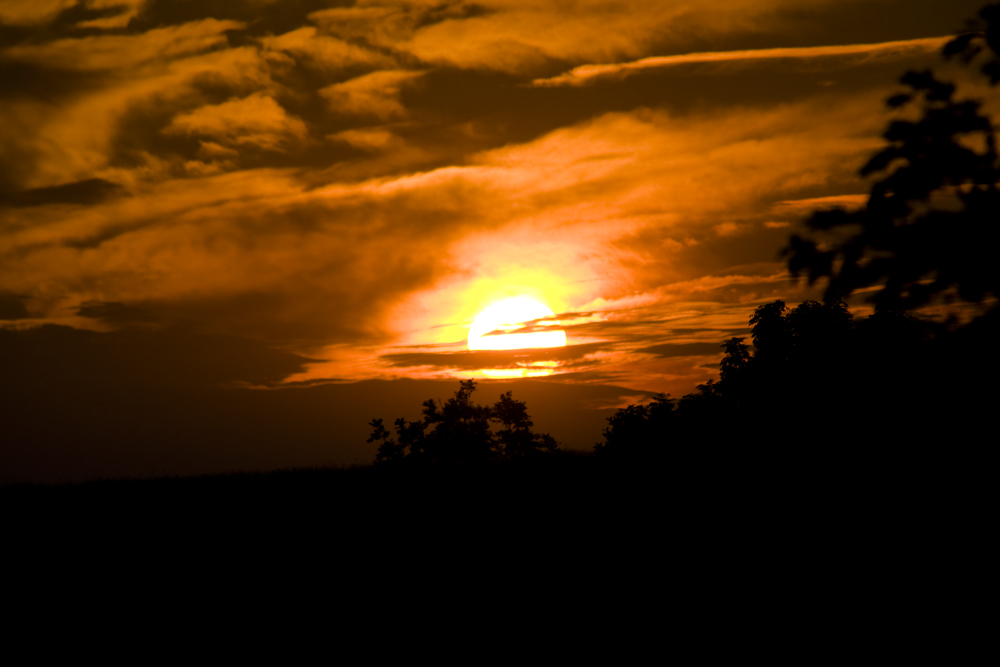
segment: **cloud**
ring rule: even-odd
[[[10,124],[0,134],[24,155],[23,181],[4,196],[34,206],[1,210],[0,286],[25,297],[39,319],[93,328],[115,324],[111,303],[152,313],[163,327],[188,321],[215,333],[247,335],[331,362],[308,379],[384,377],[405,367],[382,346],[462,342],[469,323],[491,300],[523,294],[537,296],[556,311],[593,313],[565,327],[573,345],[607,344],[589,356],[565,360],[562,368],[591,374],[626,368],[645,379],[662,372],[678,383],[710,376],[679,357],[636,355],[638,348],[663,345],[669,321],[683,313],[703,318],[702,333],[674,343],[702,343],[744,325],[748,306],[790,292],[777,252],[788,233],[772,224],[798,215],[790,204],[854,190],[857,172],[884,125],[881,89],[821,89],[738,107],[646,108],[628,99],[610,113],[604,100],[580,111],[569,108],[594,90],[544,90],[516,85],[520,79],[453,69],[475,65],[472,60],[416,61],[411,46],[430,30],[508,20],[523,9],[501,3],[482,7],[371,3],[346,10],[342,25],[324,13],[314,28],[282,29],[270,38],[265,27],[248,26],[239,47],[230,46],[226,22],[173,25],[176,51],[121,57],[122,67],[110,68],[111,54],[140,34],[88,35],[101,55],[82,65],[72,77],[92,83],[55,105],[28,96],[1,101]],[[17,57],[59,68],[72,50],[61,37]],[[516,97],[509,107],[481,103],[473,92],[504,82],[495,98]],[[358,76],[383,57],[401,64]],[[378,36],[402,30],[393,47],[381,44]],[[522,113],[548,103],[558,114]],[[437,360],[464,367],[469,363],[460,355]],[[377,14],[387,20],[381,29],[369,20]]]
[[[0,22],[7,25],[26,26],[47,23],[63,11],[76,5],[78,0],[5,0],[0,6]]]
[[[52,21],[64,11],[76,7],[82,7],[93,12],[104,14],[101,18],[87,20],[76,24],[77,28],[118,28],[126,26],[131,19],[137,16],[146,0],[85,0],[81,2],[77,0],[5,0],[0,6],[0,22],[7,25],[26,26],[45,24]]]
[[[851,209],[859,208],[865,205],[869,199],[869,195],[863,194],[850,194],[846,195],[838,195],[777,202],[774,206],[775,212],[792,213],[798,215],[804,215],[816,210],[840,207]]]
[[[555,77],[533,80],[532,85],[540,87],[577,86],[594,83],[603,79],[621,78],[645,69],[670,67],[695,63],[728,63],[782,59],[806,60],[820,58],[850,58],[857,62],[863,62],[876,58],[900,58],[922,53],[936,53],[952,37],[948,36],[868,44],[822,46],[816,47],[785,48],[695,53],[682,55],[644,58],[633,62],[597,65],[583,65]]]
[[[383,354],[379,358],[380,362],[394,368],[433,368],[464,371],[476,371],[484,369],[513,369],[529,367],[540,362],[555,362],[559,365],[567,365],[604,350],[610,349],[611,345],[607,343],[590,343],[553,348],[504,351],[417,352]]]
[[[147,0],[90,0],[86,3],[88,8],[94,10],[118,10],[118,12],[100,18],[83,21],[77,24],[77,28],[107,29],[122,28],[128,26],[129,22],[138,15]]]
[[[406,112],[399,99],[403,88],[414,83],[424,73],[398,70],[388,70],[375,72],[341,83],[328,86],[320,90],[319,94],[328,100],[330,108],[336,113],[344,115],[373,116],[382,119],[403,116]]]
[[[271,97],[263,93],[255,93],[245,98],[232,100],[216,105],[207,105],[174,117],[171,123],[164,131],[168,134],[177,134],[209,137],[222,144],[233,146],[252,146],[269,150],[282,150],[293,144],[307,140],[308,130],[303,121],[290,115]],[[202,143],[202,150],[213,156],[225,155],[226,150],[213,143]]]
[[[24,302],[24,297],[21,295],[0,291],[0,320],[10,321],[17,320],[28,319],[30,314]]]
[[[389,130],[378,128],[364,128],[366,129],[346,130],[335,134],[329,135],[329,139],[346,143],[356,148],[366,151],[378,152],[393,148],[398,148],[403,143],[401,139]]]
[[[374,66],[382,68],[395,64],[392,58],[378,52],[366,49],[337,38],[319,34],[315,27],[303,27],[278,36],[269,36],[260,38],[260,42],[266,51],[289,54],[325,70],[336,70],[359,66]]]
[[[0,207],[5,204],[19,207],[38,206],[57,204],[96,204],[121,193],[121,187],[117,184],[98,178],[94,178],[56,186],[31,189],[0,196]]]
[[[12,46],[0,53],[0,59],[31,63],[52,68],[81,71],[129,69],[157,61],[164,61],[206,51],[227,44],[226,31],[244,29],[245,23],[208,18],[176,26],[158,28],[136,35],[101,35],[62,39],[53,42]]]
[[[311,345],[327,341],[380,342],[387,338],[385,309],[408,291],[430,286],[437,275],[449,269],[438,260],[440,252],[474,223],[462,213],[469,203],[430,192],[399,191],[390,194],[354,186],[341,193],[305,192],[288,171],[257,170],[190,179],[179,179],[145,187],[141,195],[79,210],[71,217],[53,206],[13,211],[5,222],[8,232],[0,240],[0,255],[13,261],[0,263],[0,282],[27,286],[53,318],[83,301],[119,302],[149,308],[166,322],[195,321],[222,332],[252,331],[261,338]],[[53,281],[42,287],[38,281],[42,275]]]
[[[29,295],[50,318],[67,317],[87,301],[129,304],[154,312],[165,323],[192,320],[221,333],[246,332],[312,354],[323,346],[439,343],[464,339],[466,326],[490,300],[532,289],[556,312],[603,310],[605,319],[620,313],[636,326],[614,339],[634,346],[673,313],[695,309],[709,317],[741,299],[765,298],[783,285],[774,258],[781,230],[766,230],[774,201],[792,201],[799,193],[849,180],[873,139],[857,137],[859,127],[880,125],[865,100],[834,103],[824,99],[754,111],[742,110],[682,117],[651,110],[606,114],[534,139],[469,156],[466,164],[307,189],[291,169],[254,169],[139,184],[133,194],[77,209],[71,217],[55,205],[9,210],[0,242],[0,284],[13,293]],[[211,133],[238,122],[241,100],[197,109],[176,126]],[[386,372],[360,354],[327,373],[345,378]],[[224,160],[235,135],[203,138],[201,151]],[[611,331],[607,325],[567,330],[579,345]],[[712,227],[729,222],[747,226],[743,236],[719,236]],[[647,323],[627,308],[661,308],[660,315]],[[608,357],[587,360],[595,369],[614,362],[616,350],[604,350]],[[275,121],[268,131],[279,137],[285,121]],[[602,299],[609,308],[579,308]],[[725,314],[719,327],[731,327],[732,316]],[[250,97],[266,105],[271,97]]]
[[[784,271],[772,275],[760,276],[735,275],[715,276],[705,276],[692,280],[677,282],[663,287],[663,291],[682,294],[686,296],[706,292],[710,292],[739,285],[757,285],[763,283],[783,282],[788,280],[788,274]]]
[[[331,31],[338,22],[345,22],[351,35],[364,35],[375,43],[409,54],[424,62],[473,69],[497,70],[514,73],[530,71],[553,61],[587,62],[639,56],[655,43],[687,43],[695,36],[758,33],[791,24],[781,13],[803,9],[803,2],[790,0],[732,0],[710,3],[687,0],[651,3],[644,0],[539,0],[528,4],[518,0],[484,0],[443,5],[437,2],[389,1],[364,2],[361,7],[315,13],[310,16]],[[811,0],[805,4],[813,9],[831,5],[830,0]]]
[[[87,385],[100,386],[117,384],[204,387],[219,386],[241,381],[257,384],[274,383],[302,368],[311,359],[270,348],[266,345],[239,337],[206,335],[180,329],[153,331],[130,329],[108,333],[87,331],[53,324],[27,329],[0,329],[0,357],[13,380],[25,384],[47,381],[63,390]],[[108,311],[121,309],[104,307]]]
[[[669,358],[713,355],[720,358],[723,354],[721,344],[717,342],[709,342],[705,343],[667,343],[640,348],[635,350],[636,353],[647,354],[651,354],[663,358]]]
[[[718,236],[735,236],[749,231],[747,225],[742,225],[729,221],[727,221],[713,226],[713,229]]]
[[[319,25],[323,32],[344,39],[361,40],[386,49],[398,49],[399,45],[412,37],[422,24],[428,21],[438,21],[467,16],[466,3],[443,3],[432,0],[360,0],[355,6],[326,9],[310,13],[309,19]]]
[[[269,70],[256,48],[242,47],[197,52],[206,45],[226,44],[226,36],[218,31],[233,23],[209,21],[162,30],[177,38],[177,47],[134,54],[131,49],[143,50],[142,36],[105,35],[31,46],[32,52],[19,54],[32,60],[31,78],[46,94],[17,90],[0,97],[0,113],[5,121],[0,127],[0,190],[52,187],[97,178],[128,186],[137,179],[161,176],[172,168],[169,154],[162,157],[162,129],[177,115],[205,103],[198,90],[207,85],[241,94],[273,86]],[[89,72],[70,75],[59,71],[64,59]],[[79,90],[61,84],[67,76],[82,83]],[[115,161],[133,165],[127,170],[111,167]],[[88,60],[88,44],[97,45],[96,54]],[[14,76],[4,82],[14,85],[27,79]],[[6,52],[0,54],[0,67],[4,66]],[[72,48],[59,45],[72,41]],[[181,162],[173,158],[177,169]]]
[[[239,153],[237,150],[223,146],[214,142],[201,140],[199,141],[200,147],[198,152],[199,156],[207,158],[211,160],[237,157]]]
[[[96,319],[113,326],[125,326],[155,322],[157,318],[151,312],[139,307],[118,302],[87,301],[81,305],[76,314],[82,317]]]

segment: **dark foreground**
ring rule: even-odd
[[[812,524],[847,515],[871,524],[884,511],[887,531],[918,509],[927,521],[963,506],[966,513],[987,505],[992,492],[988,469],[979,461],[935,452],[901,452],[880,458],[869,456],[861,463],[817,452],[718,451],[644,461],[612,461],[590,454],[563,451],[528,462],[513,462],[465,468],[372,466],[349,468],[320,468],[145,479],[112,479],[60,485],[17,484],[0,487],[0,501],[9,524],[43,532],[51,528],[117,527],[140,532],[161,528],[222,530],[238,526],[274,529],[304,527],[313,532],[407,530],[422,526],[552,528],[568,525],[649,521],[648,530],[662,530],[669,523],[709,521],[731,524],[794,520]]]
[[[560,454],[529,465],[488,466],[472,470],[364,468],[301,470],[139,480],[109,480],[61,486],[16,485],[0,488],[5,560],[11,579],[27,586],[28,602],[11,604],[38,619],[69,608],[73,619],[107,620],[92,605],[114,602],[117,618],[142,625],[164,612],[177,623],[210,629],[230,618],[311,618],[324,638],[332,619],[345,619],[377,635],[386,623],[517,624],[519,633],[551,633],[552,622],[575,628],[585,649],[600,635],[616,642],[634,632],[656,644],[666,633],[717,648],[716,628],[734,626],[752,638],[757,623],[822,647],[845,631],[854,641],[941,604],[951,608],[955,592],[979,587],[979,561],[988,551],[992,488],[967,469],[885,462],[861,469],[814,457],[794,460],[755,452],[753,457],[720,455],[671,462],[612,464],[595,456]]]

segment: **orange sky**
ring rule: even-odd
[[[940,65],[939,47],[980,5],[962,0],[662,0],[407,0],[155,2],[151,0],[3,0],[0,11],[0,327],[23,329],[52,324],[122,335],[179,330],[236,337],[309,359],[266,384],[374,379],[478,377],[480,367],[547,362],[557,380],[683,394],[716,375],[722,340],[743,334],[753,307],[779,297],[794,302],[807,294],[790,282],[778,253],[804,214],[830,203],[859,204],[868,188],[857,176],[889,119],[883,103],[904,70]],[[569,346],[558,351],[498,354],[466,351],[465,338],[476,314],[499,299],[521,294],[543,301],[565,325]],[[254,384],[249,371],[230,380]]]

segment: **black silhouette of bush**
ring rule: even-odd
[[[470,399],[477,385],[474,379],[461,382],[455,396],[439,405],[432,399],[423,402],[422,420],[407,422],[403,417],[395,420],[395,439],[384,425],[382,418],[370,421],[373,431],[367,442],[379,442],[375,462],[381,465],[395,465],[480,466],[486,463],[527,459],[558,450],[558,444],[552,436],[532,432],[533,425],[524,402],[512,399],[512,392],[507,392],[492,406],[475,405]]]

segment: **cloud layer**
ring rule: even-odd
[[[192,327],[207,334],[241,336],[311,360],[288,374],[288,380],[474,376],[484,359],[462,349],[468,327],[478,312],[500,297],[532,295],[561,314],[571,345],[561,352],[489,361],[507,370],[542,361],[567,381],[611,381],[635,388],[685,392],[714,375],[721,339],[744,332],[753,306],[774,298],[800,299],[806,292],[789,283],[778,253],[799,220],[815,208],[864,201],[857,171],[874,149],[889,118],[881,103],[904,68],[933,65],[944,33],[970,15],[974,5],[930,6],[917,17],[900,2],[669,2],[361,1],[334,8],[320,2],[217,4],[210,10],[185,4],[69,0],[44,3],[4,3],[0,62],[0,313],[6,326],[22,329],[49,323],[99,331]]]

